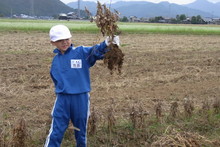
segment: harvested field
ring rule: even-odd
[[[98,61],[96,65],[91,69],[91,80],[92,84],[91,99],[91,108],[94,107],[98,112],[100,117],[105,117],[108,109],[114,99],[115,115],[116,118],[127,117],[129,111],[134,104],[142,104],[144,110],[150,113],[154,113],[154,105],[160,100],[165,111],[169,111],[170,103],[175,100],[182,103],[184,98],[193,98],[196,107],[200,107],[203,101],[207,99],[210,101],[220,97],[220,36],[173,35],[145,34],[129,34],[120,36],[121,42],[121,48],[125,54],[123,67],[121,76],[116,74],[111,75],[108,69],[103,65],[103,61]],[[0,69],[0,128],[0,133],[12,128],[16,121],[20,118],[25,118],[29,136],[40,135],[35,137],[41,138],[42,145],[45,139],[45,136],[50,124],[50,115],[55,98],[52,80],[49,75],[50,66],[53,55],[53,47],[49,42],[49,38],[47,33],[23,33],[19,32],[7,33],[0,33],[0,60],[1,64]],[[98,36],[94,34],[73,34],[73,42],[75,46],[82,45],[92,46]]]

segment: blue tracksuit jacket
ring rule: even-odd
[[[55,92],[57,96],[51,115],[52,115],[52,122],[50,131],[45,144],[45,147],[59,147],[66,129],[68,128],[69,121],[71,120],[74,126],[75,127],[80,129],[80,131],[75,130],[75,135],[77,147],[86,147],[86,135],[87,123],[89,115],[89,93],[91,89],[90,82],[90,75],[89,68],[95,64],[96,60],[103,59],[103,57],[106,52],[106,45],[104,41],[100,44],[96,45],[92,47],[84,47],[82,46],[74,48],[72,44],[63,55],[58,49],[53,50],[56,55],[53,59],[50,74],[55,86]]]
[[[84,47],[82,46],[75,48],[72,46],[68,48],[68,49],[63,56],[57,48],[53,51],[58,54],[53,59],[51,70],[51,76],[55,85],[55,92],[58,93],[73,94],[77,94],[81,93],[88,92],[91,90],[90,83],[90,79],[89,68],[95,64],[96,60],[103,59],[103,54],[104,56],[106,46],[105,42],[101,42],[103,43],[96,45],[92,47]]]

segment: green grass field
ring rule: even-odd
[[[120,29],[123,33],[138,33],[145,34],[149,33],[166,34],[181,34],[200,35],[220,35],[220,26],[218,25],[200,25],[178,24],[167,24],[145,23],[123,23],[119,22],[118,25]],[[64,24],[68,26],[72,32],[79,32],[96,33],[98,32],[98,28],[97,28],[95,23],[94,22],[92,23],[88,21],[69,21],[61,20],[63,21],[57,20],[36,20],[14,19],[0,19],[0,30],[3,31],[38,31],[47,32],[50,28],[52,26],[58,24]]]

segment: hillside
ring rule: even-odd
[[[209,17],[213,16],[213,14],[205,11],[187,7],[187,6],[175,4],[173,3],[164,2],[158,3],[154,3],[142,1],[134,1],[136,2],[128,1],[121,1],[119,2],[118,2],[111,4],[111,8],[114,9],[118,10],[121,14],[121,16],[126,16],[149,17],[161,16],[166,17],[174,17],[177,15],[181,14],[185,14],[188,16],[195,16],[200,15],[204,17]],[[84,9],[85,5],[88,8],[93,15],[96,14],[96,3],[94,2],[82,1],[81,4],[81,9]],[[78,6],[77,2],[72,2],[67,4],[69,6],[76,9]],[[218,15],[216,14],[217,17],[220,13]]]
[[[81,1],[80,5],[80,9],[84,10],[85,8],[86,7],[94,16],[96,13],[96,6],[97,6],[96,2],[86,1]],[[69,7],[76,9],[78,9],[78,2],[71,2],[67,4]]]
[[[199,10],[210,13],[211,14],[214,16],[220,16],[220,3],[216,3],[216,4],[210,2],[206,0],[198,0],[194,2],[186,5],[184,6],[194,9]]]
[[[136,3],[131,3],[129,1],[126,7],[122,6],[119,6],[119,8],[117,3],[116,3],[113,5],[112,6],[120,12],[122,13],[120,14],[127,14],[124,16],[129,16],[146,17],[153,17],[157,16],[170,17],[177,17],[175,16],[181,14],[185,14],[188,16],[202,15],[203,16],[211,16],[209,13],[203,12],[199,10],[191,9],[188,8],[180,5],[168,3],[169,2],[162,2],[157,4],[148,2],[149,3],[142,3],[144,2]],[[120,5],[122,5],[121,3]]]
[[[56,15],[60,13],[64,13],[76,11],[72,8],[71,8],[63,3],[59,0],[0,0],[0,14],[4,16],[10,16],[14,14],[23,14],[35,16],[51,16]]]

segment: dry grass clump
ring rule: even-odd
[[[220,112],[220,99],[219,98],[215,98],[213,105],[214,110],[216,114]]]
[[[151,146],[154,147],[195,147],[208,146],[212,146],[217,144],[219,145],[217,141],[213,141],[209,140],[206,138],[200,135],[195,133],[185,132],[179,132],[174,129],[173,129],[171,130],[170,130],[169,134],[165,134],[162,136],[158,137],[158,139],[154,142],[153,142]]]
[[[107,110],[107,121],[108,125],[107,124],[108,128],[108,129],[111,133],[112,132],[114,127],[115,127],[116,123],[116,119],[114,113],[115,115],[115,108],[114,110],[115,103],[113,99],[111,100],[111,104]]]
[[[211,107],[209,101],[207,99],[203,101],[202,104],[202,110],[205,111],[209,111]]]
[[[189,98],[184,98],[184,105],[183,103],[184,107],[184,108],[186,116],[190,117],[191,116],[192,116],[194,109],[194,104],[193,100],[192,100]]]
[[[4,146],[2,147],[6,146],[5,143],[4,138],[4,134],[1,128],[0,130],[0,146]]]
[[[178,109],[179,106],[177,102],[175,101],[171,103],[170,111],[170,115],[172,118],[176,118],[177,117],[179,112]]]
[[[159,100],[158,102],[155,106],[156,118],[159,120],[157,121],[161,121],[162,115],[162,110],[163,112],[162,108],[162,104]]]
[[[13,136],[12,143],[12,147],[24,147],[26,146],[25,141],[27,137],[27,132],[26,123],[24,119],[22,118],[21,118],[13,129]]]
[[[148,116],[149,114],[149,113],[145,111],[144,110],[142,105],[141,104],[138,106],[132,106],[132,107],[129,114],[130,118],[133,128],[139,128],[139,129],[143,128],[146,122],[145,122],[147,114]]]
[[[129,115],[130,117],[130,119],[134,128],[136,128],[137,124],[138,113],[137,110],[136,111],[134,105],[131,109],[131,111]]]
[[[94,135],[96,133],[98,125],[97,127],[97,124],[98,120],[97,113],[94,108],[93,106],[89,119],[88,126],[88,130],[89,134]]]
[[[117,69],[119,73],[121,73],[122,65],[123,65],[124,55],[118,45],[112,43],[113,41],[114,36],[120,34],[119,27],[117,26],[117,22],[119,19],[119,14],[115,9],[115,13],[111,12],[109,8],[107,8],[105,4],[103,6],[98,0],[97,5],[97,12],[95,17],[94,18],[96,19],[94,19],[97,26],[100,30],[103,36],[109,36],[110,40],[110,44],[108,48],[110,48],[110,52],[109,50],[104,56],[104,62],[107,66],[108,68],[111,72],[112,75],[113,71]],[[90,15],[92,14],[86,9],[87,14]],[[93,19],[92,20],[93,22]]]

